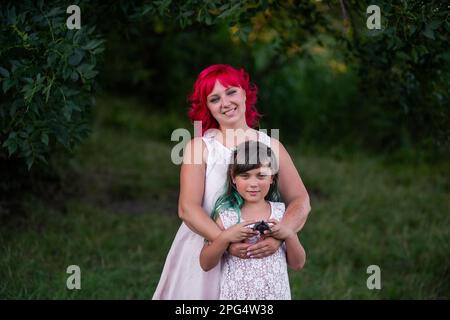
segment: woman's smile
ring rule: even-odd
[[[234,115],[236,110],[237,110],[238,106],[234,106],[236,107],[233,107],[227,110],[222,112],[222,114],[227,115],[229,117],[233,116]]]

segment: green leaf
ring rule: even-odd
[[[94,66],[90,64],[84,63],[83,64],[77,67],[77,70],[81,73],[83,73],[93,70]]]
[[[427,25],[427,29],[435,30],[438,29],[442,22],[438,20],[434,20],[432,21]]]
[[[8,70],[2,67],[0,67],[0,73],[3,77],[8,78],[9,78],[10,74]]]
[[[221,19],[222,19],[226,18],[239,11],[238,9],[240,8],[241,4],[242,3],[238,3],[236,4],[228,10],[227,10],[222,13],[216,18]]]
[[[50,12],[45,15],[46,17],[50,17],[58,15],[64,12],[61,8],[55,7],[57,8],[53,8]]]
[[[69,57],[68,62],[70,65],[75,66],[79,65],[79,64],[83,58],[85,54],[85,52],[79,49],[76,49],[73,54]]]
[[[98,40],[92,40],[87,44],[84,46],[81,47],[86,50],[90,50],[94,49],[99,46],[104,42],[106,41],[104,40],[100,40],[96,39]]]
[[[17,107],[17,105],[15,104],[13,104],[10,109],[10,117],[13,118],[16,113]]]
[[[42,155],[37,155],[37,158],[42,162],[46,164],[48,164],[48,163],[44,156]]]
[[[27,157],[26,162],[28,170],[30,170],[33,164],[34,160],[32,157]]]
[[[432,30],[427,27],[422,33],[428,38],[434,40],[435,40],[434,34],[433,30]]]
[[[0,74],[6,78],[9,78],[9,71],[4,68],[0,67]]]
[[[410,60],[410,56],[405,53],[405,52],[400,51],[396,53],[397,57],[405,61],[406,61]]]
[[[74,44],[78,44],[83,33],[82,32],[83,29],[80,29],[76,31],[73,37],[73,42]],[[73,32],[72,30],[71,32]]]
[[[17,144],[13,141],[7,145],[8,149],[9,157],[13,154],[14,154],[17,149]]]
[[[74,70],[71,75],[70,77],[72,81],[76,82],[79,78],[78,72]]]
[[[413,48],[411,53],[412,55],[412,56],[414,63],[417,63],[418,61],[418,54],[415,48]]]
[[[185,12],[181,15],[184,17],[187,17],[192,16],[195,12],[192,10],[190,10]]]
[[[98,54],[104,51],[106,49],[103,47],[99,47],[95,49],[91,52],[94,54]]]
[[[14,79],[13,79],[7,79],[3,81],[2,86],[3,92],[6,93],[13,85],[14,87],[15,81]]]
[[[67,118],[65,119],[69,121],[71,120],[72,110],[72,109],[69,104],[65,106],[63,111],[64,117]]]
[[[52,67],[53,65],[56,61],[58,57],[56,53],[52,52],[50,52],[47,58],[47,66]]]
[[[48,146],[49,140],[48,135],[46,133],[42,133],[41,136],[41,142]]]
[[[84,74],[85,79],[89,80],[90,79],[94,78],[98,73],[98,71],[92,70],[88,71]]]
[[[19,61],[15,60],[10,60],[11,66],[12,66],[11,70],[13,74],[14,73],[16,69],[22,66],[22,65]]]
[[[72,69],[67,66],[65,66],[63,70],[63,79],[66,80],[70,77],[73,71]]]

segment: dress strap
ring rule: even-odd
[[[270,202],[272,210],[272,217],[280,221],[283,217],[285,212],[285,204],[282,202]]]
[[[264,143],[265,144],[270,147],[271,145],[271,138],[263,131],[259,131],[259,130],[257,131],[258,137],[258,142]]]

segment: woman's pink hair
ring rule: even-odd
[[[194,85],[193,90],[189,98],[191,103],[191,107],[187,113],[192,122],[197,121],[202,121],[202,135],[209,129],[214,128],[219,128],[218,122],[211,114],[207,106],[207,97],[213,89],[217,79],[224,87],[235,86],[241,87],[246,92],[246,110],[245,114],[247,126],[254,128],[258,125],[258,121],[261,115],[257,111],[255,106],[257,99],[257,89],[256,85],[250,83],[249,77],[243,68],[238,70],[229,65],[223,64],[215,64],[204,69],[199,75]]]

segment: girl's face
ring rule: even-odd
[[[242,173],[232,178],[232,180],[235,185],[238,192],[243,198],[246,201],[251,202],[255,202],[264,201],[265,196],[268,194],[271,184],[273,181],[272,173],[269,167],[262,166],[262,167],[250,170]]]
[[[207,97],[207,106],[213,116],[218,122],[220,126],[231,127],[245,127],[246,123],[245,120],[245,116],[246,104],[245,106],[246,96],[245,91],[240,87],[232,86],[225,88],[217,79],[214,88]]]

